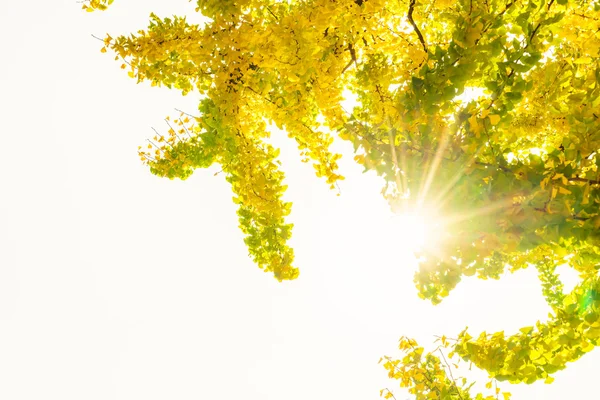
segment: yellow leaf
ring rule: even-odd
[[[584,187],[583,199],[581,203],[582,205],[589,204],[590,185],[588,184]]]
[[[573,193],[569,190],[561,186],[558,188],[558,192],[561,194],[570,194]]]
[[[491,124],[493,125],[497,125],[500,121],[501,117],[498,115],[490,115],[489,118]]]
[[[474,26],[469,28],[465,36],[467,46],[474,46],[477,40],[481,37],[481,33],[483,28],[483,23],[479,22]]]
[[[531,326],[527,327],[524,327],[519,329],[519,331],[527,335],[528,334],[532,332],[533,331],[533,327]]]
[[[592,58],[590,57],[582,57],[577,59],[573,62],[576,64],[588,64],[592,62]]]
[[[470,124],[471,129],[475,134],[477,138],[480,136],[481,128],[479,125],[479,123],[477,117],[474,115],[468,119]]]

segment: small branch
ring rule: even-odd
[[[416,24],[413,18],[413,14],[416,1],[417,0],[410,0],[410,2],[408,14],[408,19],[416,33],[422,45],[425,52],[426,53],[428,53],[427,45],[426,44],[423,36]]]
[[[393,29],[386,25],[379,22],[376,23],[383,28],[385,28],[387,29],[393,34],[404,40],[409,46],[415,46],[414,44],[401,34],[393,30]]]
[[[161,150],[161,148],[154,143],[154,142],[149,139],[145,139],[154,146],[157,150]]]
[[[340,75],[344,74],[345,71],[353,64],[353,60],[350,60],[349,62],[344,68],[341,72]]]
[[[534,30],[532,32],[530,36],[529,41],[524,48],[525,49],[527,48],[533,39],[538,30],[541,26],[541,22],[539,23],[538,23]],[[520,60],[521,57],[520,56],[517,60],[517,61]],[[514,72],[514,69],[513,70]]]
[[[102,39],[98,37],[93,34],[91,34],[92,37],[104,43],[104,39]]]
[[[581,18],[587,19],[591,19],[597,21],[598,21],[598,18],[595,18],[587,16],[583,14],[580,14],[575,12],[572,14]]]
[[[454,341],[458,341],[459,340],[455,338],[451,338],[445,337],[446,340]],[[434,337],[438,339],[442,339],[442,336],[437,335],[433,335]]]
[[[456,384],[456,380],[454,378],[452,373],[451,368],[445,357],[444,353],[440,350],[442,349],[438,349],[448,369],[450,377],[453,383],[455,388],[456,388],[457,392],[458,395],[461,400],[464,400],[460,392],[460,390]]]
[[[504,10],[498,14],[495,18],[501,17],[504,13],[505,14],[508,9],[516,2],[514,0],[507,4]]]
[[[525,45],[521,50],[521,54],[519,56],[514,62],[515,63],[519,61],[522,57],[525,51],[529,46],[532,42],[534,37],[542,25],[540,21],[538,23],[532,32],[528,40]],[[514,67],[511,67],[510,73],[508,74],[506,79],[502,85],[502,87],[497,91],[496,96],[496,100],[502,94],[507,84],[508,80],[512,77],[515,72]],[[494,105],[495,99],[492,100],[487,108],[489,110]],[[551,0],[547,6],[548,10],[549,10],[555,0]],[[507,6],[506,11],[512,3]]]
[[[164,142],[170,146],[172,148],[173,146],[165,139],[163,135],[162,135],[153,127],[150,128],[156,133],[156,134],[162,138]]]
[[[184,129],[187,134],[190,138],[191,140],[192,138],[192,136],[182,120],[181,119],[180,117],[179,120],[179,121],[181,125]]]
[[[384,389],[388,392],[386,393],[389,393],[394,400],[397,400],[393,393],[387,388]]]
[[[185,112],[179,109],[175,108],[174,109],[174,110],[183,114],[189,116],[193,118],[200,118],[198,117],[193,115]]]
[[[355,50],[354,49],[351,43],[349,43],[348,46],[347,50],[349,51],[351,55],[351,59],[344,69],[342,71],[340,74],[341,75],[354,63],[357,67],[358,68]]]
[[[588,183],[591,185],[600,185],[600,180],[595,180],[583,178],[577,176],[575,177],[566,178],[570,181]]]
[[[278,21],[279,21],[279,19],[272,11],[269,6],[266,6],[267,11]]]
[[[182,140],[177,133],[177,132],[171,125],[167,119],[163,120],[165,121],[171,130],[173,130],[174,133],[179,140],[182,141]]]

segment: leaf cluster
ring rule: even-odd
[[[420,296],[438,304],[467,276],[498,280],[504,272],[537,267],[544,296],[553,310],[549,320],[514,335],[482,333],[476,340],[464,330],[452,345],[451,354],[487,370],[493,379],[530,383],[539,379],[551,380],[550,375],[594,348],[600,335],[597,301],[600,247],[600,2],[589,0],[416,0],[387,2],[383,0],[306,0],[273,2],[266,0],[199,0],[195,9],[209,19],[203,26],[188,23],[184,17],[162,18],[152,14],[148,28],[127,36],[105,37],[103,52],[111,50],[134,80],[201,95],[198,117],[180,116],[166,138],[159,134],[139,154],[155,175],[186,180],[194,170],[218,163],[232,188],[240,223],[250,255],[260,267],[280,280],[298,277],[289,243],[292,225],[286,222],[291,205],[282,199],[286,187],[275,149],[267,144],[267,123],[274,123],[296,141],[302,160],[313,164],[317,176],[323,177],[332,189],[343,178],[337,172],[339,155],[329,151],[333,132],[354,145],[356,162],[386,178],[383,193],[395,209],[410,201],[418,208],[433,207],[445,229],[443,237],[424,254],[414,280]],[[400,346],[408,354],[403,360],[384,363],[390,374],[419,398],[470,398],[468,385],[458,387],[436,356],[425,352],[407,339]],[[570,294],[565,294],[555,269],[564,263],[578,271],[583,282]],[[359,98],[356,107],[346,111],[340,103],[348,89]],[[102,10],[112,1],[92,0],[83,7]]]

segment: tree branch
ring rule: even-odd
[[[416,33],[418,37],[420,42],[422,45],[425,52],[426,53],[428,53],[427,45],[426,44],[423,36],[416,24],[413,18],[413,14],[416,1],[417,0],[410,0],[409,10],[407,15],[408,19]]]
[[[351,59],[347,65],[345,67],[340,74],[341,76],[352,64],[353,63],[358,67],[357,63],[356,54],[354,49],[351,43],[349,43],[347,49],[350,53],[351,55]]]
[[[451,367],[446,359],[444,354],[441,349],[437,348],[440,353],[446,366],[447,366],[450,377],[453,383],[455,388],[456,388],[457,392],[458,395],[461,400],[464,400],[461,393],[460,394],[460,390],[456,384],[456,381],[452,374]]]

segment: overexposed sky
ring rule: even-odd
[[[101,44],[89,35],[126,34],[146,27],[151,10],[161,16],[193,12],[194,5],[185,1],[117,0],[108,12],[88,14],[73,0],[0,1],[2,52],[0,70],[0,399],[122,400],[187,399],[236,400],[377,399],[381,387],[398,388],[376,361],[384,354],[394,355],[399,336],[412,336],[426,344],[437,334],[454,335],[468,325],[473,333],[505,329],[509,333],[545,317],[548,312],[533,269],[494,281],[466,280],[437,308],[418,298],[411,279],[416,265],[405,245],[406,227],[398,226],[380,195],[380,180],[353,163],[348,143],[335,144],[346,156],[340,164],[347,179],[341,183],[342,196],[338,197],[300,159],[293,143],[282,134],[272,140],[282,147],[281,156],[289,187],[287,198],[293,202],[294,245],[301,276],[297,281],[281,283],[261,271],[249,260],[238,225],[230,189],[218,167],[198,171],[186,182],[153,177],[137,158],[137,146],[153,135],[151,127],[164,130],[163,117],[175,114],[174,107],[194,113],[199,98],[135,83],[109,54],[100,54]],[[600,353],[595,351],[556,375],[555,384],[510,387],[516,400],[586,398],[596,392]],[[397,389],[397,400],[409,398]]]

